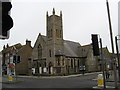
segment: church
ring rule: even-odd
[[[96,59],[96,57],[94,57],[92,53],[92,48],[90,44],[91,51],[90,52],[92,56],[90,56],[91,60],[90,58],[88,62],[87,60],[88,65],[86,68],[85,61],[86,57],[80,56],[82,55],[81,52],[86,52],[86,56],[87,54],[88,53],[84,50],[80,48],[83,47],[77,42],[70,41],[66,40],[64,40],[63,35],[63,28],[62,15],[62,11],[60,11],[60,15],[56,15],[55,13],[55,9],[53,7],[53,10],[52,15],[49,16],[47,11],[46,16],[46,36],[39,33],[39,34],[33,48],[32,56],[31,58],[32,62],[32,66],[31,66],[35,74],[40,74],[57,75],[66,75],[76,73],[80,73],[80,67],[84,67],[84,70],[86,70],[88,66],[94,71],[97,71],[98,63]],[[90,66],[89,62],[93,62],[95,63],[91,63],[91,65]],[[89,48],[88,49],[89,51]]]
[[[62,13],[60,10],[60,15],[55,15],[55,10],[53,7],[53,15],[48,16],[48,11],[46,14],[46,32],[46,36],[39,34],[37,39],[34,45],[33,50],[32,56],[33,66],[35,68],[35,72],[38,73],[43,74],[41,73],[52,74],[61,74],[78,73],[79,71],[80,61],[78,47],[81,45],[77,42],[75,42],[64,40],[63,37],[63,28],[62,17]]]

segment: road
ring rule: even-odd
[[[95,86],[97,86],[97,81],[96,79],[98,74],[96,73],[92,74],[82,75],[75,77],[67,77],[61,78],[63,77],[59,78],[41,78],[43,77],[35,78],[30,78],[20,77],[16,80],[20,81],[16,83],[7,84],[9,83],[3,83],[2,86],[4,88],[91,88]],[[106,84],[109,85],[113,86],[113,84],[114,83],[110,82]]]

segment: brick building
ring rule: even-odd
[[[14,75],[16,71],[16,74],[28,74],[28,59],[31,55],[32,49],[31,45],[31,41],[26,40],[26,44],[24,45],[22,45],[19,43],[12,46],[9,46],[8,43],[5,47],[5,45],[3,46],[2,55],[2,68],[4,72],[4,74],[8,74],[13,73]],[[13,58],[15,56],[20,56],[20,58],[21,62],[16,64],[14,63]]]

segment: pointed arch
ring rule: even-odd
[[[38,46],[38,59],[41,59],[42,57],[42,47],[40,43]]]

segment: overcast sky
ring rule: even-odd
[[[43,0],[45,1],[37,0],[12,0],[12,4],[13,6],[11,10],[11,15],[13,19],[14,23],[14,25],[12,29],[10,31],[10,38],[6,40],[0,40],[0,50],[2,50],[3,45],[5,45],[8,43],[10,46],[18,43],[25,44],[26,39],[31,40],[33,47],[39,33],[43,34],[41,35],[46,35],[46,12],[47,10],[50,16],[52,13],[53,8],[55,8],[55,11],[56,15],[60,15],[60,11],[62,11],[63,15],[63,27],[64,39],[73,41],[78,42],[82,45],[86,45],[91,43],[91,34],[100,34],[101,39],[102,38],[104,48],[106,45],[111,52],[111,46],[110,37],[108,20],[106,4],[106,0]],[[113,32],[113,36],[118,35],[118,0],[108,0],[109,2],[110,10],[112,25]]]

